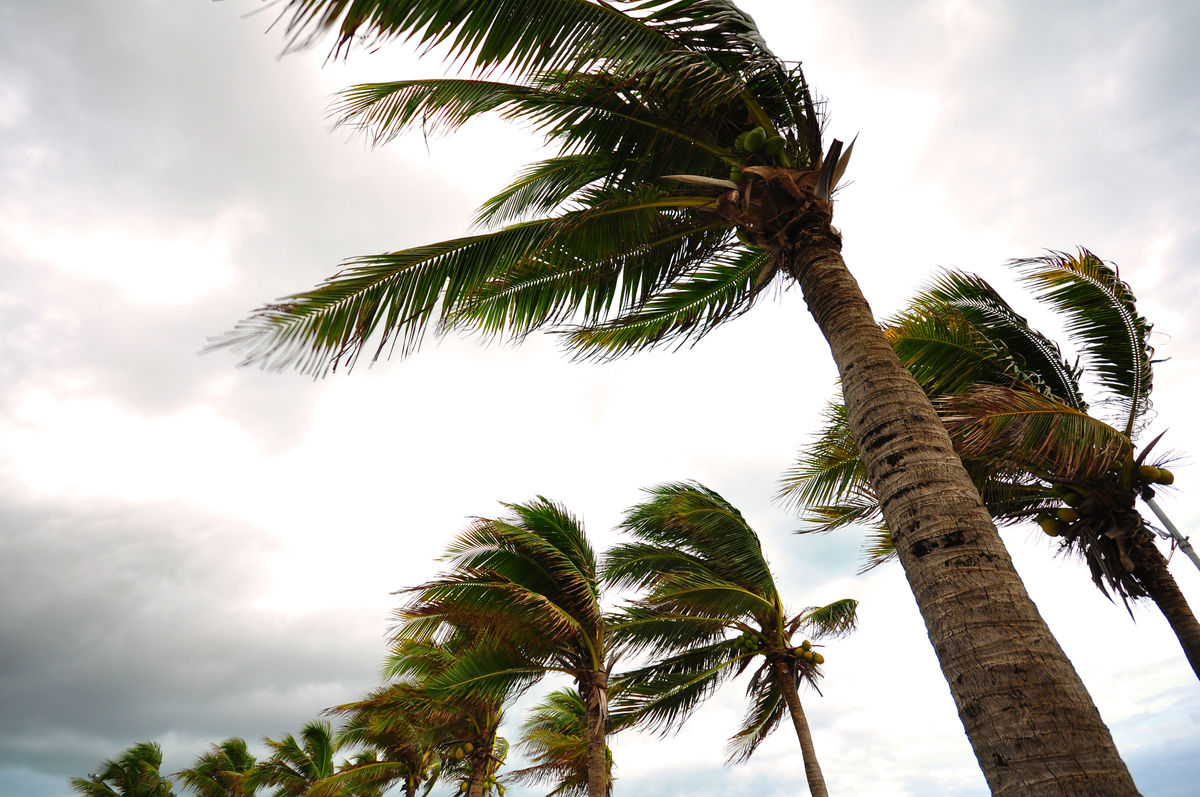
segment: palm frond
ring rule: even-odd
[[[1080,411],[1088,410],[1079,386],[1080,369],[1065,360],[1057,344],[1030,326],[1028,320],[1016,312],[989,283],[977,275],[956,271],[947,271],[912,301],[917,312],[946,317],[948,308],[953,311],[946,323],[966,324],[971,329],[959,331],[965,342],[960,357],[964,364],[953,363],[954,355],[939,359],[941,365],[958,368],[980,357],[999,368],[994,375],[985,366],[973,374],[967,372],[955,383],[945,383],[936,377],[936,363],[924,363],[921,371],[931,376],[923,380],[916,370],[914,375],[930,395],[961,392],[973,384],[983,383],[1010,386],[1013,379],[1028,383]],[[905,362],[920,362],[919,358],[901,356]]]
[[[650,499],[628,510],[620,528],[636,537],[651,544],[685,551],[705,562],[717,579],[706,578],[695,571],[677,574],[683,579],[679,585],[702,587],[705,581],[714,582],[719,579],[770,601],[778,594],[759,539],[740,512],[716,492],[696,482],[666,484],[645,490]],[[672,577],[674,573],[665,573],[663,577]]]
[[[653,295],[637,308],[606,323],[579,327],[566,333],[568,345],[573,349],[577,358],[602,360],[673,343],[679,346],[695,343],[723,323],[748,311],[767,286],[773,273],[772,255],[764,250],[737,248],[712,258],[711,263],[674,282],[669,288]]]
[[[1114,462],[1129,455],[1132,447],[1128,437],[1103,422],[1040,393],[986,385],[967,394],[939,398],[936,403],[957,450],[963,458],[1005,462],[1039,476],[1075,480],[1100,478]]]
[[[793,510],[840,503],[848,496],[860,494],[869,487],[861,457],[850,433],[844,403],[830,403],[822,412],[820,430],[811,443],[801,450],[794,463],[783,475],[776,497]]]
[[[531,164],[509,185],[499,193],[485,201],[477,214],[476,223],[487,225],[511,223],[532,215],[549,214],[580,191],[608,178],[618,167],[612,153],[596,152],[585,152],[558,156]]]
[[[738,732],[731,737],[726,745],[727,763],[731,764],[743,762],[749,759],[761,743],[779,724],[787,709],[782,690],[774,678],[763,678],[757,689],[750,693],[751,701]]]
[[[1112,400],[1121,410],[1125,434],[1133,438],[1139,421],[1150,409],[1153,350],[1147,342],[1152,326],[1138,313],[1134,296],[1128,285],[1120,279],[1118,270],[1082,247],[1075,255],[1062,252],[1051,252],[1042,257],[1010,261],[1021,272],[1023,280],[1035,290],[1038,299],[1066,318],[1067,332],[1080,349],[1085,367],[1111,395]]]
[[[845,598],[820,607],[810,607],[795,617],[796,628],[806,628],[810,636],[817,638],[835,638],[842,637],[852,632],[857,627],[858,619],[857,613],[858,601],[853,599]]]

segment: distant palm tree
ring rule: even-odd
[[[552,788],[546,797],[588,797],[588,781],[587,708],[577,689],[567,688],[553,691],[531,710],[521,729],[520,745],[527,757],[533,762],[531,766],[510,773],[512,779],[519,782],[547,784]],[[606,748],[605,755],[607,766],[607,795],[612,795],[612,750]]]
[[[541,497],[526,504],[505,504],[511,515],[494,519],[479,518],[452,543],[445,557],[453,567],[439,578],[405,591],[413,600],[398,614],[405,623],[404,634],[419,639],[439,633],[448,625],[472,633],[474,641],[445,672],[430,679],[429,687],[449,695],[466,695],[503,700],[522,691],[548,673],[558,672],[572,677],[587,707],[588,797],[605,797],[607,789],[606,736],[608,729],[608,677],[611,664],[604,615],[600,605],[596,557],[578,520],[561,506]]]
[[[508,743],[496,736],[502,716],[502,701],[475,694],[448,696],[431,693],[427,684],[454,664],[469,641],[462,633],[453,633],[444,641],[397,638],[385,666],[385,675],[393,681],[362,699],[330,710],[347,718],[340,739],[346,743],[377,749],[383,762],[389,762],[392,770],[380,763],[370,766],[381,773],[397,772],[406,795],[428,794],[443,775],[460,778],[467,783],[469,794],[480,794],[503,758]]]
[[[163,757],[158,743],[144,742],[135,745],[124,752],[119,758],[107,760],[102,763],[100,772],[84,778],[72,778],[71,783],[72,790],[85,797],[174,797],[171,781],[159,773]]]
[[[1148,341],[1151,325],[1138,312],[1133,293],[1117,271],[1085,248],[1074,255],[1059,253],[1013,262],[1037,298],[1059,316],[1081,359],[1073,365],[1050,338],[1033,328],[987,282],[974,275],[950,271],[914,299],[910,308],[884,327],[898,355],[932,397],[992,516],[1005,525],[1038,520],[1046,532],[1060,539],[1060,550],[1077,553],[1088,565],[1094,584],[1106,594],[1111,590],[1124,600],[1149,598],[1155,602],[1172,627],[1195,673],[1200,677],[1200,627],[1134,503],[1139,496],[1151,504],[1165,458],[1147,461],[1157,438],[1137,452],[1134,445],[1150,414],[1153,354]],[[825,531],[851,524],[866,524],[876,529],[868,549],[868,568],[896,554],[848,428],[844,409],[836,405],[828,411],[824,428],[785,477],[781,495],[804,509],[813,531]],[[1088,414],[1087,388],[1103,391],[1094,404],[1106,410],[1111,423]]]
[[[209,750],[197,758],[193,766],[175,774],[183,788],[191,791],[199,797],[252,797],[256,791],[251,787],[248,777],[256,762],[255,757],[250,753],[245,740],[237,737],[231,737],[218,744],[211,745]]]
[[[314,786],[323,779],[333,776],[336,772],[335,757],[339,749],[329,724],[315,719],[305,725],[298,741],[291,733],[277,741],[268,738],[264,741],[272,753],[268,758],[258,762],[249,779],[254,789],[262,787],[275,788],[270,797],[306,797]],[[347,791],[337,797],[352,797]]]
[[[758,538],[739,511],[718,494],[700,484],[666,484],[648,491],[652,498],[628,511],[622,527],[639,541],[616,546],[608,552],[604,579],[615,587],[633,587],[648,591],[613,621],[613,639],[635,651],[651,653],[651,664],[621,676],[617,709],[633,723],[643,723],[666,731],[678,727],[719,685],[757,663],[746,690],[750,705],[741,729],[729,740],[730,761],[745,760],[788,713],[801,748],[809,790],[816,797],[828,794],[796,687],[803,680],[815,685],[824,659],[802,635],[818,638],[847,634],[856,624],[857,601],[847,599],[791,614],[786,610]]]
[[[463,330],[519,338],[537,329],[558,329],[581,357],[611,357],[657,345],[686,344],[748,310],[777,283],[799,286],[839,368],[853,432],[896,539],[899,555],[968,736],[991,787],[1001,793],[1051,781],[1066,792],[1129,794],[1136,788],[1085,688],[1034,607],[929,401],[889,348],[841,254],[842,236],[832,223],[833,194],[850,157],[839,140],[823,145],[820,115],[800,66],[774,55],[751,16],[725,0],[481,0],[286,0],[280,14],[294,46],[335,30],[340,50],[361,39],[375,45],[397,38],[437,46],[472,72],[469,78],[397,81],[353,87],[343,95],[342,121],[363,126],[381,143],[408,129],[449,130],[490,111],[534,128],[560,152],[534,165],[484,205],[480,216],[488,231],[391,253],[355,258],[321,286],[262,307],[215,344],[237,347],[247,363],[324,373],[338,364],[352,364],[364,349],[412,351],[428,331]],[[1027,664],[1015,671],[1007,652],[1025,648]],[[795,345],[771,340],[762,351],[795,352]]]

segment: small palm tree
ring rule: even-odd
[[[478,694],[448,696],[432,693],[427,684],[454,664],[470,642],[466,635],[452,632],[444,641],[397,638],[385,665],[385,676],[394,682],[371,693],[366,699],[330,709],[346,718],[341,741],[379,750],[384,763],[372,762],[370,766],[380,774],[397,774],[407,796],[429,792],[443,775],[462,778],[469,794],[482,793],[489,777],[493,777],[508,744],[496,736],[502,716],[502,701]]]
[[[329,724],[315,719],[305,725],[298,741],[291,733],[277,741],[268,738],[264,740],[271,752],[268,758],[258,762],[249,779],[251,786],[255,789],[262,787],[275,788],[270,797],[305,797],[317,783],[336,774],[335,760],[339,747]],[[351,797],[344,790],[338,797]]]
[[[1151,531],[1134,506],[1139,496],[1157,513],[1153,498],[1156,487],[1174,476],[1160,472],[1164,457],[1148,461],[1158,437],[1138,450],[1135,445],[1151,408],[1153,350],[1147,341],[1152,326],[1138,313],[1133,293],[1114,268],[1084,248],[1074,255],[1056,252],[1038,258],[1012,261],[1038,299],[1062,318],[1068,338],[1081,354],[1073,365],[1050,338],[1030,326],[984,279],[950,271],[914,299],[910,308],[884,326],[894,348],[936,405],[990,513],[1003,525],[1037,520],[1063,551],[1076,554],[1087,563],[1095,586],[1129,601],[1148,598],[1156,603],[1173,629],[1194,671],[1200,678],[1200,626],[1172,576]],[[785,477],[781,495],[804,509],[812,531],[827,531],[853,523],[875,528],[867,550],[867,568],[895,556],[891,537],[848,431],[844,408],[834,405],[826,414],[824,428]],[[1089,414],[1086,386],[1103,391],[1094,404],[1108,411],[1106,420]]]
[[[102,763],[100,772],[84,778],[72,778],[71,783],[72,790],[85,797],[174,797],[171,781],[160,773],[162,754],[160,746],[153,742],[141,742],[126,750],[119,758],[107,760]]]
[[[607,788],[606,737],[608,726],[608,677],[611,664],[605,620],[600,605],[596,557],[585,536],[581,523],[561,506],[541,497],[526,504],[505,504],[511,515],[495,519],[479,518],[452,543],[445,557],[453,568],[435,580],[405,591],[413,600],[399,613],[405,624],[403,634],[414,639],[430,638],[449,626],[469,632],[475,639],[444,672],[430,679],[428,687],[448,695],[473,695],[502,701],[523,690],[547,674],[557,672],[572,677],[587,707],[588,779],[589,797],[605,797]]]
[[[588,781],[587,707],[576,689],[568,688],[553,691],[540,703],[533,708],[521,728],[521,747],[528,758],[533,762],[532,766],[511,772],[512,779],[519,782],[548,784],[551,788],[546,797],[588,797]],[[605,755],[607,767],[607,795],[612,795],[612,751],[606,748]]]
[[[253,797],[255,790],[251,787],[249,776],[256,763],[255,757],[250,753],[246,741],[237,737],[231,737],[218,744],[211,745],[209,750],[198,757],[192,767],[176,773],[182,787],[191,791],[199,797]]]
[[[785,608],[758,539],[739,511],[717,493],[699,484],[666,484],[649,491],[652,499],[629,510],[622,527],[639,541],[615,547],[608,553],[604,579],[614,586],[647,590],[647,595],[631,604],[613,623],[614,639],[635,651],[650,652],[652,664],[621,676],[617,710],[628,714],[628,721],[667,731],[680,725],[720,684],[757,664],[746,689],[750,705],[742,726],[729,742],[730,761],[746,761],[787,712],[799,741],[810,792],[816,796],[828,795],[797,688],[803,680],[815,686],[824,658],[803,635],[818,639],[848,633],[856,624],[857,601],[846,599],[790,615]]]

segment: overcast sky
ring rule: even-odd
[[[853,638],[829,645],[823,694],[804,694],[817,750],[832,792],[849,795],[979,795],[987,793],[898,565],[857,577],[858,535],[795,538],[797,523],[770,498],[833,388],[834,366],[796,291],[787,293],[686,351],[653,353],[602,366],[573,364],[545,337],[515,348],[451,337],[411,357],[323,380],[237,368],[230,354],[197,355],[206,342],[260,303],[315,284],[346,258],[463,234],[476,207],[540,149],[527,132],[483,121],[446,140],[403,139],[378,151],[328,123],[330,96],[347,83],[442,73],[399,47],[326,64],[322,47],[279,59],[283,40],[258,0],[0,0],[0,797],[61,797],[68,783],[142,739],[163,744],[166,772],[186,766],[213,741],[291,734],[329,705],[355,699],[376,683],[394,591],[432,576],[435,558],[470,517],[543,493],[581,514],[598,548],[643,486],[696,478],[730,498],[760,531],[788,603],[797,607],[859,597],[863,625]],[[1083,245],[1118,264],[1156,330],[1155,433],[1182,456],[1175,490],[1161,501],[1185,531],[1200,527],[1200,426],[1192,403],[1200,392],[1200,208],[1200,4],[1178,3],[745,0],[778,55],[799,60],[828,106],[830,136],[860,136],[834,221],[845,233],[845,255],[879,316],[888,315],[942,265],[978,270],[1035,315],[1013,288],[1004,260]],[[1015,528],[1004,535],[1032,595],[1084,679],[1145,795],[1191,795],[1200,776],[1200,690],[1165,622],[1150,605],[1130,616],[1095,591],[1081,563],[1058,558],[1037,529]],[[803,788],[799,749],[784,727],[746,766],[721,768],[722,745],[741,717],[742,695],[736,684],[709,702],[677,738],[623,737],[614,740],[619,795],[793,795]],[[1200,574],[1178,554],[1170,568],[1193,605],[1200,604]]]

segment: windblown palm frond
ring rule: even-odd
[[[1082,481],[1098,479],[1116,463],[1131,456],[1132,444],[1127,436],[1102,422],[1040,393],[993,386],[985,386],[965,394],[941,397],[936,403],[957,450],[964,459],[1002,462],[1050,481],[1075,480]]]
[[[1087,411],[1088,407],[1080,392],[1081,368],[1066,361],[1058,344],[1031,327],[1027,319],[1015,312],[991,285],[977,275],[948,270],[912,300],[918,316],[944,317],[948,313],[966,322],[960,332],[973,342],[963,346],[959,355],[949,350],[944,357],[905,356],[903,322],[889,322],[888,327],[900,327],[895,331],[889,330],[902,361],[918,369],[913,373],[929,395],[963,392],[980,384],[1011,386],[1015,380],[1028,384],[1077,410]],[[984,367],[963,371],[957,380],[943,381],[936,376],[936,366],[951,370],[960,369],[975,360],[985,360]],[[930,340],[936,346],[952,335],[935,333]]]
[[[1023,280],[1033,288],[1036,298],[1051,307],[1065,319],[1068,334],[1080,350],[1084,364],[1122,414],[1120,421],[1127,436],[1134,437],[1139,421],[1149,412],[1152,383],[1152,349],[1147,342],[1152,326],[1138,313],[1132,291],[1120,278],[1117,269],[1081,247],[1076,255],[1054,251],[1042,257],[1011,261],[1011,265],[1021,271]]]

